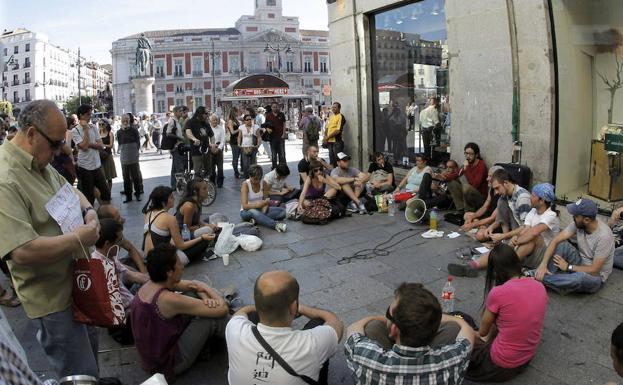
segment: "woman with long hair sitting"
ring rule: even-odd
[[[270,197],[269,199],[270,186],[262,179],[263,175],[263,171],[261,167],[257,165],[251,165],[248,171],[249,178],[242,183],[240,199],[241,199],[241,207],[240,216],[245,221],[251,221],[260,225],[277,230],[279,232],[286,232],[286,224],[282,221],[286,216],[286,210],[280,207],[270,207]]]
[[[521,273],[522,263],[512,247],[505,244],[498,244],[490,253],[485,284],[485,304],[479,330],[480,338],[476,339],[465,378],[474,382],[503,382],[514,378],[524,370],[535,355],[540,342],[548,299],[545,288],[542,283],[531,278],[524,278]]]
[[[305,180],[299,199],[299,214],[303,209],[307,208],[312,200],[324,197],[328,199],[335,197],[337,193],[341,188],[340,184],[335,181],[332,177],[324,174],[324,168],[322,163],[316,160],[310,160],[309,165],[309,175]]]
[[[224,338],[225,327],[228,320],[229,307],[218,291],[202,282],[182,280],[183,265],[176,254],[176,247],[164,242],[148,252],[146,264],[150,280],[141,287],[131,303],[132,329],[136,346],[143,368],[149,373],[163,373],[169,383],[173,382],[176,375],[189,369],[199,355],[205,348],[209,338],[214,337]]]
[[[191,238],[196,238],[206,234],[215,234],[217,229],[216,225],[204,222],[201,218],[201,213],[202,207],[201,202],[207,198],[208,194],[208,186],[207,181],[201,178],[195,178],[187,184],[184,195],[178,204],[175,216],[181,230],[185,224],[191,232]]]
[[[199,237],[192,239],[186,241],[182,239],[178,222],[176,218],[168,211],[174,207],[174,200],[173,191],[170,187],[164,186],[158,186],[152,192],[143,210],[144,216],[144,238],[143,249],[146,253],[155,247],[161,244],[168,244],[173,243],[179,251],[180,260],[185,265],[192,261],[202,258],[211,241],[216,237],[212,234],[203,234]]]

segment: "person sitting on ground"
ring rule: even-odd
[[[511,246],[504,244],[499,244],[491,250],[484,289],[485,298],[484,309],[479,329],[480,338],[477,338],[470,359],[470,364],[464,378],[474,382],[503,382],[514,378],[526,368],[535,355],[540,342],[548,300],[544,286],[536,280],[522,277],[522,263]]]
[[[388,161],[387,163],[383,152],[376,152],[374,155],[373,162],[370,163],[368,169],[369,179],[366,185],[369,193],[373,195],[394,191],[395,187],[395,182],[393,166]]]
[[[351,212],[359,212],[359,214],[366,214],[367,212],[363,202],[360,198],[365,189],[365,183],[369,180],[369,175],[355,168],[349,166],[349,161],[351,157],[343,152],[337,153],[337,166],[331,172],[330,176],[339,184],[341,188],[338,193],[338,197],[346,206],[347,210]]]
[[[126,261],[124,261],[125,258],[121,258],[126,265],[130,265],[142,273],[148,273],[144,262],[142,252],[129,240],[123,236],[118,246],[128,252]],[[108,218],[113,219],[123,226],[125,222],[125,218],[121,216],[119,209],[115,206],[111,204],[100,206],[97,211],[97,215],[100,220]]]
[[[264,182],[268,183],[270,189],[269,194],[271,200],[280,203],[278,204],[284,203],[290,200],[299,198],[301,191],[300,189],[296,189],[292,186],[289,186],[286,182],[287,177],[290,175],[290,170],[286,163],[279,163],[275,169],[267,173],[264,177]]]
[[[219,228],[216,225],[208,223],[201,219],[201,215],[202,207],[201,202],[207,198],[208,194],[208,185],[206,180],[202,178],[195,178],[187,184],[184,195],[178,204],[175,216],[181,231],[185,224],[191,233],[191,238],[195,238],[200,237],[204,234],[215,234]]]
[[[202,282],[182,280],[183,265],[177,256],[175,246],[165,243],[157,246],[147,254],[147,267],[150,280],[141,287],[131,304],[132,329],[136,347],[143,369],[150,374],[163,373],[168,383],[172,383],[177,375],[190,368],[202,351],[210,347],[208,343],[211,337],[223,337],[228,318],[229,307],[218,291]]]
[[[285,369],[276,357],[278,355],[297,375],[308,377],[317,384],[327,384],[329,359],[337,350],[343,331],[343,324],[334,313],[304,305],[299,302],[299,283],[288,271],[269,271],[260,275],[255,282],[254,291],[255,305],[245,306],[233,315],[226,329],[226,336],[229,359],[228,379],[230,384],[250,384],[252,378],[264,384],[276,384],[280,385],[314,383],[295,376]],[[306,316],[309,320],[302,330],[294,330],[291,325],[298,315]]]
[[[307,154],[298,164],[299,180],[301,188],[304,184],[305,180],[308,176],[310,171],[310,162],[313,160],[320,162],[323,168],[329,171],[333,169],[333,166],[328,163],[318,156],[319,150],[317,146],[310,145],[308,148]]]
[[[620,323],[614,330],[612,334],[611,339],[610,355],[613,361],[613,367],[618,375],[623,378],[623,323]],[[605,385],[617,385],[614,383],[609,383]]]
[[[313,199],[323,198],[330,199],[334,198],[341,189],[340,184],[335,181],[332,177],[324,174],[324,168],[321,162],[313,159],[310,163],[310,177],[305,180],[299,199],[299,212],[308,207]]]
[[[431,186],[431,191],[432,193],[428,198],[424,199],[427,207],[450,208],[452,204],[452,200],[447,189],[447,184],[458,178],[458,172],[459,168],[457,162],[451,159],[445,163],[446,167],[438,172],[433,172],[431,175],[432,179]],[[428,179],[427,175],[423,176]]]
[[[465,160],[462,167],[459,171],[459,178],[449,183],[448,187],[457,211],[476,211],[483,203],[487,194],[487,168],[485,163],[480,156],[480,151],[479,147],[476,143],[470,142],[465,145],[464,150]]]
[[[241,204],[240,215],[243,220],[258,224],[281,232],[285,232],[287,227],[285,223],[280,221],[284,220],[286,216],[286,212],[284,208],[278,207],[270,207],[270,199],[269,197],[270,187],[267,182],[262,180],[263,171],[260,165],[251,165],[248,170],[249,178],[242,183],[240,196]]]
[[[573,221],[551,241],[537,270],[531,272],[536,278],[544,283],[546,287],[550,288],[562,294],[573,293],[595,293],[604,285],[612,271],[614,250],[614,237],[611,230],[607,225],[596,218],[598,210],[594,202],[586,198],[582,198],[575,203],[567,205],[567,210],[573,217]],[[577,242],[577,249],[566,241],[575,235]]]
[[[395,189],[395,193],[406,192],[416,193],[419,199],[426,199],[431,196],[432,176],[432,169],[427,164],[427,157],[423,154],[415,154],[416,164],[405,176]]]
[[[149,252],[153,248],[161,244],[168,244],[172,242],[177,248],[180,259],[184,265],[204,257],[211,241],[215,238],[214,234],[209,234],[205,233],[195,239],[184,240],[181,235],[178,221],[175,216],[170,214],[169,210],[173,208],[174,202],[173,190],[169,187],[165,186],[158,186],[152,192],[143,210],[144,216],[144,228],[143,249],[145,253]]]
[[[513,247],[520,261],[524,267],[531,269],[537,268],[541,262],[546,249],[552,240],[560,231],[560,225],[559,214],[555,206],[554,186],[548,183],[542,183],[534,186],[530,197],[532,209],[526,217],[523,225],[518,229],[519,233],[510,237],[509,245]],[[447,269],[452,275],[476,277],[478,269],[486,269],[490,253],[485,253],[479,259],[471,260],[468,265],[449,264]],[[500,242],[509,238],[508,234],[495,235]]]
[[[463,319],[442,314],[441,307],[435,296],[420,284],[414,283],[402,283],[395,292],[395,297],[384,316],[367,317],[350,325],[347,332],[348,337],[344,345],[347,364],[353,375],[357,384],[413,384],[417,383],[444,384],[460,384],[469,362],[469,356],[474,343],[475,333]],[[439,339],[439,328],[453,325],[454,332]],[[384,332],[376,333],[377,326],[371,327],[372,323],[379,325]]]
[[[613,229],[620,224],[623,219],[623,205],[612,211],[612,213],[608,221],[608,226]],[[613,266],[619,269],[623,269],[623,245],[615,248],[613,260]]]
[[[485,233],[488,226],[494,222],[497,214],[497,204],[499,196],[491,186],[491,179],[494,172],[498,170],[503,170],[502,166],[495,165],[488,169],[487,181],[489,188],[487,198],[481,207],[474,212],[466,211],[463,216],[464,224],[460,229],[467,232],[474,228],[479,230],[478,231],[475,236],[479,242],[485,242],[491,240]],[[496,231],[500,232],[502,228],[498,227]]]
[[[514,182],[506,170],[502,169],[494,172],[491,179],[491,186],[500,197],[496,209],[496,219],[485,231],[485,236],[491,239],[494,243],[498,243],[504,239],[511,238],[521,232],[521,224],[523,224],[527,215],[532,210],[531,196],[528,191]],[[502,228],[502,233],[495,233],[498,227]]]
[[[119,284],[119,290],[123,306],[127,315],[130,311],[130,305],[135,295],[127,287],[134,285],[140,286],[146,283],[149,279],[147,274],[128,269],[118,258],[119,244],[123,239],[123,225],[111,218],[105,218],[100,220],[100,229],[99,238],[95,245],[95,250],[92,255],[101,259],[107,258],[114,264]],[[126,323],[121,327],[110,328],[109,332],[116,341],[126,344],[132,344],[133,342],[130,317],[126,317]]]

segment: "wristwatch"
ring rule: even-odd
[[[569,272],[573,272],[573,265],[569,264],[567,270]]]

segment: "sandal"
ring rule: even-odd
[[[238,293],[236,287],[232,285],[220,290],[222,294],[224,299],[229,302],[230,301],[237,297]]]
[[[2,293],[0,295],[0,306],[12,307],[16,307],[21,305],[21,301],[13,294],[9,297],[7,298],[5,297],[7,293],[8,293],[6,289],[3,289]]]

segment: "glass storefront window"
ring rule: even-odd
[[[447,30],[446,26],[445,5],[443,0],[423,0],[374,14],[371,18],[372,58],[374,97],[374,149],[385,153],[392,164],[408,166],[413,165],[415,153],[425,153],[436,162],[446,160],[450,137],[450,115],[448,81]],[[427,108],[433,100],[438,100],[437,107]]]

